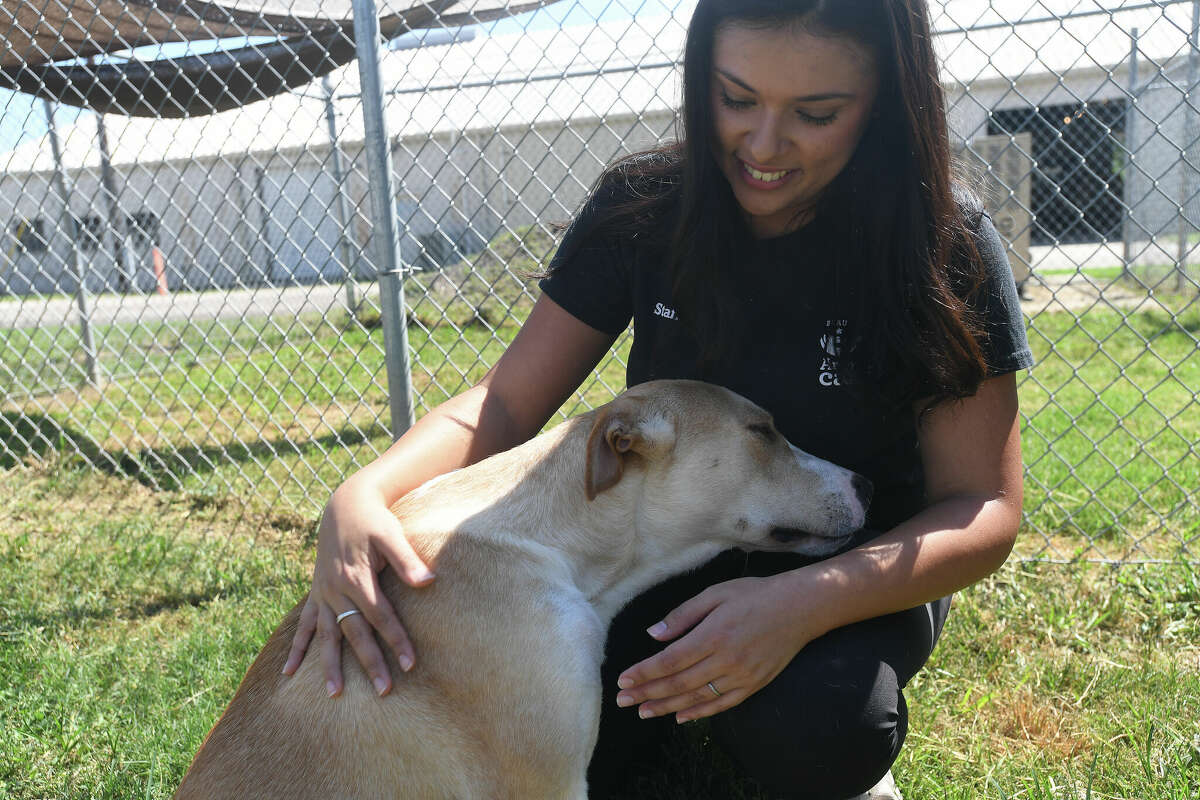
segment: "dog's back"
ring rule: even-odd
[[[198,798],[313,797],[378,798],[394,796],[398,776],[410,776],[419,783],[423,773],[412,769],[415,763],[436,763],[448,753],[470,752],[472,743],[461,739],[459,720],[450,719],[456,707],[434,703],[422,710],[428,723],[420,726],[421,736],[407,739],[401,747],[390,747],[403,732],[378,724],[385,719],[402,720],[407,709],[420,704],[421,695],[430,690],[411,685],[387,698],[376,698],[360,671],[347,668],[344,695],[334,701],[324,695],[315,651],[292,679],[280,674],[299,616],[299,605],[288,614],[251,667],[224,715],[205,741],[176,796],[179,800]],[[461,786],[425,787],[413,785],[413,797],[474,797]],[[475,761],[459,764],[464,783],[471,780]],[[386,769],[379,769],[381,758],[390,761]],[[353,659],[348,649],[342,657]]]
[[[176,798],[403,798],[415,800],[569,797],[580,753],[564,752],[591,723],[591,696],[573,696],[576,686],[593,682],[599,631],[564,630],[553,598],[547,606],[535,601],[546,594],[543,581],[502,557],[464,569],[449,552],[442,555],[436,583],[417,592],[401,586],[389,570],[380,579],[415,641],[422,643],[418,665],[406,674],[387,656],[397,686],[386,697],[378,697],[344,642],[345,685],[341,698],[329,699],[324,692],[317,641],[294,677],[280,674],[303,604],[288,613],[248,672],[233,701],[200,750]],[[496,618],[481,608],[521,615],[524,624],[503,630],[503,652],[496,652]],[[528,696],[530,685],[564,697]],[[438,623],[449,615],[456,617],[453,627]],[[577,672],[577,679],[564,680],[564,671]]]
[[[318,640],[292,678],[281,675],[301,606],[287,616],[250,669],[231,704],[202,747],[176,796],[178,800],[233,798],[404,798],[408,800],[585,800],[586,767],[599,725],[599,673],[606,624],[625,601],[665,576],[693,567],[733,544],[816,554],[830,552],[863,522],[864,508],[853,474],[793,449],[772,430],[766,412],[725,389],[689,382],[662,382],[633,389],[605,408],[569,421],[524,445],[437,480],[407,495],[394,507],[416,552],[438,573],[438,581],[417,591],[401,585],[389,569],[381,573],[381,585],[418,647],[417,665],[406,674],[388,657],[395,688],[378,698],[347,644],[339,643],[346,679],[342,697],[325,696]]]

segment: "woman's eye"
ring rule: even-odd
[[[823,116],[817,116],[809,114],[803,111],[797,110],[797,114],[800,118],[808,123],[821,126],[831,124],[836,120],[837,116],[836,112]]]
[[[723,90],[721,92],[721,100],[722,104],[729,108],[737,110],[748,108],[753,105],[753,100],[738,100],[731,97]]]
[[[824,116],[811,114],[798,109],[795,114],[802,120],[810,124],[820,126],[832,124],[837,119],[837,111]],[[752,107],[756,102],[751,99],[735,99],[728,94],[725,89],[721,87],[720,94],[721,103],[728,108],[735,110],[742,110]]]

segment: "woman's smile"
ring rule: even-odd
[[[798,172],[794,169],[773,169],[757,167],[742,159],[741,163],[743,168],[742,174],[748,184],[754,188],[768,191],[780,188],[785,183],[787,179]]]
[[[824,190],[850,160],[869,122],[879,81],[873,55],[854,41],[797,28],[765,29],[730,23],[717,29],[713,48],[712,101],[717,161],[756,237],[778,236],[802,224]]]

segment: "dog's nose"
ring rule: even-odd
[[[871,481],[859,474],[856,474],[852,477],[851,482],[856,494],[864,509],[869,508],[873,495],[873,485]]]

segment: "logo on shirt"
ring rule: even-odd
[[[824,333],[820,337],[819,343],[821,351],[817,380],[821,387],[832,387],[841,386],[838,370],[838,365],[842,350],[843,341],[848,320],[826,320]]]
[[[655,304],[654,313],[656,315],[671,320],[677,320],[677,314],[676,310],[660,302]]]

